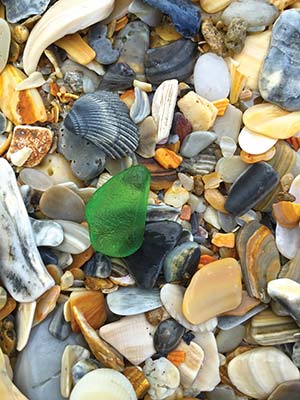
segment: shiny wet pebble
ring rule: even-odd
[[[96,252],[85,264],[83,268],[83,270],[86,276],[89,276],[97,278],[108,278],[111,274],[112,267],[110,259],[104,255],[98,252]]]
[[[186,137],[183,142],[181,146],[180,152],[183,157],[191,158],[195,156],[210,145],[212,143],[216,140],[217,136],[217,135],[212,132],[204,131],[195,131],[197,132],[193,132],[187,136]]]
[[[173,319],[168,319],[161,322],[157,328],[154,335],[154,346],[157,352],[163,354],[168,353],[177,347],[181,340],[181,339],[185,332],[185,328]]]

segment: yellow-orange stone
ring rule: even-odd
[[[209,264],[195,273],[185,293],[183,301],[183,313],[185,317],[191,324],[198,324],[204,322],[220,314],[234,309],[240,305],[242,298],[241,268],[236,260],[232,258],[225,258]]]

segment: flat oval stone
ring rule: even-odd
[[[138,286],[146,289],[153,288],[162,269],[164,260],[168,252],[174,248],[180,238],[182,231],[182,226],[176,222],[170,221],[159,221],[146,224],[144,236],[144,241],[140,249],[135,253],[125,259],[125,261]]]
[[[228,27],[233,18],[242,18],[246,21],[248,25],[248,29],[254,27],[264,27],[272,24],[278,15],[278,11],[276,7],[269,3],[265,1],[257,0],[238,0],[233,2],[227,7],[223,13],[221,18]]]
[[[186,0],[143,0],[145,3],[158,9],[163,13],[168,15],[172,20],[175,27],[177,31],[183,35],[184,37],[189,38],[193,36],[199,32],[201,19],[199,7]]]
[[[96,191],[86,206],[86,216],[89,227],[90,236],[92,245],[95,250],[107,255],[114,257],[125,257],[137,251],[142,246],[147,209],[148,195],[150,187],[150,174],[145,167],[137,165],[129,168],[113,177]]]
[[[180,154],[184,157],[191,158],[197,155],[198,154],[216,140],[217,136],[215,133],[207,131],[195,131],[197,132],[193,132],[185,137],[181,146],[180,150]]]
[[[294,10],[290,9],[283,12],[274,25],[272,32],[271,45],[263,66],[260,80],[259,81],[259,88],[261,96],[267,101],[275,104],[282,108],[291,111],[300,110],[300,86],[299,82],[300,74],[300,61],[298,56],[300,49],[299,37],[300,33],[300,10]]]
[[[196,271],[200,256],[200,247],[197,243],[193,242],[186,242],[176,247],[168,253],[165,259],[163,264],[164,274],[166,282],[172,282],[184,279],[185,280],[190,278],[194,273]]]
[[[10,47],[11,35],[10,29],[8,24],[4,19],[0,18],[0,74],[5,67],[6,66],[9,54]]]
[[[42,212],[47,216],[54,219],[61,219],[80,223],[85,220],[84,209],[85,211],[85,205],[83,201],[75,192],[68,188],[64,186],[60,185],[55,185],[50,188],[44,192],[40,200],[39,206]]]
[[[219,385],[212,391],[207,393],[207,399],[210,400],[236,400],[237,398],[235,394],[233,389],[230,386],[226,385]]]
[[[106,296],[107,304],[110,310],[115,314],[124,316],[140,314],[158,308],[162,305],[160,298],[159,290],[155,289],[144,289],[133,287],[121,287],[115,292],[111,293]]]
[[[290,381],[282,383],[271,393],[267,400],[297,400],[299,399],[300,387],[300,383],[299,379],[294,381]]]
[[[157,352],[163,354],[167,354],[178,346],[186,329],[173,319],[168,319],[161,322],[155,332],[154,337],[154,346]]]
[[[216,335],[216,340],[219,354],[220,353],[226,353],[232,351],[238,347],[242,341],[244,337],[246,330],[244,325],[239,325],[239,326],[232,328],[228,330],[220,330],[217,336]]]
[[[213,53],[206,53],[198,58],[195,66],[194,73],[194,82],[196,93],[201,96],[210,101],[213,101],[225,98],[228,96],[230,89],[230,77],[227,65],[222,57],[220,57]]]
[[[279,181],[279,175],[270,165],[264,162],[254,164],[250,167],[235,181],[230,190],[225,205],[225,209],[232,214],[237,215],[242,215],[248,211],[253,207],[275,188]]]
[[[193,277],[185,293],[183,301],[183,314],[188,321],[194,324],[198,324],[216,316],[224,312],[234,309],[240,305],[242,298],[241,269],[237,261],[232,258],[225,258],[206,265],[205,268],[200,269]]]
[[[19,177],[24,184],[29,186],[35,190],[43,192],[53,186],[53,183],[50,177],[43,172],[33,168],[24,168],[20,171]]]
[[[104,255],[98,252],[97,252],[86,262],[83,268],[83,270],[86,276],[89,276],[97,278],[107,278],[111,275],[112,267],[110,259]]]

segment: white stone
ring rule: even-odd
[[[201,56],[200,56],[196,63],[194,71],[194,82],[196,93],[210,101],[213,101],[228,97],[230,89],[230,77],[227,65],[222,57],[220,57],[213,53],[207,53]]]

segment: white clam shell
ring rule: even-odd
[[[17,350],[22,351],[25,347],[28,341],[32,327],[34,317],[36,308],[36,301],[28,303],[23,303],[19,304],[16,318],[17,328]]]
[[[165,284],[161,290],[160,294],[163,305],[171,316],[173,318],[179,323],[187,329],[196,332],[203,332],[212,331],[216,328],[217,324],[217,318],[213,318],[207,321],[197,325],[192,324],[187,321],[182,312],[182,305],[185,289],[179,285],[171,284]]]
[[[283,228],[278,222],[275,231],[276,244],[279,251],[283,256],[289,259],[294,258],[300,247],[300,227],[298,226],[291,229]],[[295,203],[300,203],[300,175],[296,176],[291,185],[289,192],[296,197]]]
[[[174,113],[178,92],[178,81],[174,79],[172,80],[168,80],[164,82],[159,86],[155,92],[153,99],[152,106],[152,115],[158,127],[157,139],[157,143],[164,141],[168,138],[172,125]]]
[[[116,349],[134,365],[139,365],[156,352],[153,343],[153,337],[156,327],[152,326],[147,320],[144,314],[140,314],[138,315],[130,316],[122,318],[118,321],[106,325],[100,328],[99,332],[102,339],[103,339]]]
[[[104,369],[97,369],[86,374],[76,385],[71,393],[70,400],[98,400],[102,399],[109,400],[136,400],[137,398],[134,390],[129,380],[124,375],[117,371],[110,369],[102,368]]]
[[[228,366],[228,374],[230,379],[236,388],[247,396],[257,399],[264,399],[281,383],[292,380],[298,380],[300,377],[300,373],[298,369],[287,356],[281,351],[275,348],[269,347],[262,347],[260,348],[254,349],[239,355],[232,360]]]
[[[180,381],[181,385],[185,388],[189,388],[192,384],[196,378],[199,372],[203,362],[204,358],[204,353],[202,349],[195,341],[191,341],[189,345],[182,340],[179,345],[174,351],[185,351],[185,358],[184,362],[179,365],[178,369],[180,373]]]
[[[258,155],[264,153],[270,149],[276,144],[277,140],[272,138],[267,137],[250,130],[245,127],[241,131],[238,140],[240,147],[246,152],[254,155]]]

